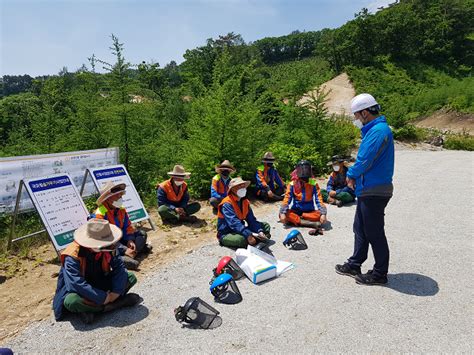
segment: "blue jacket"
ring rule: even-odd
[[[228,234],[239,234],[247,238],[254,232],[257,233],[263,230],[261,223],[257,221],[250,206],[247,214],[243,220],[239,219],[235,210],[231,203],[223,202],[219,207],[219,211],[217,225],[217,234],[219,239]],[[243,198],[238,202],[239,208],[242,208]]]
[[[211,184],[211,198],[222,199],[227,196],[228,188],[231,178],[229,177],[226,179],[219,174],[218,174],[213,177]]]
[[[392,180],[394,169],[394,144],[391,130],[388,125],[384,116],[378,117],[361,128],[362,140],[358,152],[356,162],[347,172],[348,177],[356,180],[356,196],[392,196],[393,192]]]
[[[82,297],[99,305],[102,305],[107,297],[106,286],[102,288],[94,287],[88,282],[82,274],[80,261],[74,257],[70,256],[64,256],[64,263],[59,272],[56,292],[53,301],[53,307],[55,318],[57,320],[62,319],[64,309],[63,306],[67,294],[72,293],[76,293]],[[128,274],[120,257],[117,255],[112,257],[110,262],[111,272],[105,276],[110,279],[111,291],[115,293],[122,294],[125,292],[128,280]]]
[[[327,183],[327,187],[326,190],[328,193],[334,190],[337,194],[344,192],[346,192],[352,195],[352,196],[356,196],[354,190],[347,186],[346,180],[346,176],[348,169],[345,165],[342,170],[338,172],[333,171],[330,175]]]
[[[257,195],[259,191],[270,191],[268,190],[274,191],[278,187],[284,189],[285,185],[274,166],[269,167],[264,164],[258,167],[255,175],[256,179],[256,185]]]
[[[157,186],[157,196],[158,206],[166,206],[173,210],[177,208],[183,208],[187,206],[190,198],[186,183],[182,184],[179,190],[180,191],[177,196],[178,200],[173,200],[172,192],[168,191],[172,188],[170,184],[171,184],[170,179],[164,182]]]

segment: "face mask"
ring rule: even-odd
[[[245,197],[247,192],[247,189],[246,188],[242,188],[238,190],[237,191],[237,196],[241,198]]]
[[[185,182],[183,181],[174,181],[175,185],[179,187],[180,186]]]
[[[333,168],[334,171],[337,172],[340,170],[340,166],[338,165],[334,165]]]
[[[357,128],[361,129],[363,126],[363,124],[360,119],[356,119],[358,120],[354,120],[353,123]]]
[[[123,199],[121,198],[117,200],[112,203],[112,204],[115,208],[119,208],[122,207],[123,203]]]

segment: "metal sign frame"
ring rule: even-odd
[[[145,208],[137,191],[136,190],[130,177],[128,174],[128,172],[123,165],[117,165],[114,167],[123,167],[125,171],[127,176],[130,180],[132,187],[136,193],[144,210],[145,210],[148,216],[148,218],[135,222],[131,220],[132,223],[140,223],[144,221],[148,221],[150,225],[152,230],[155,231],[156,227],[154,223]],[[86,169],[81,187],[81,188],[79,192],[81,197],[87,181],[87,178],[90,177],[97,191],[97,193],[100,193],[99,186],[97,186],[96,181],[93,177],[92,173],[90,169]],[[115,166],[109,166],[106,168],[112,168]]]
[[[7,250],[10,250],[12,243],[46,232],[58,256],[63,249],[56,239],[57,235],[52,234],[50,233],[51,227],[48,229],[45,223],[44,211],[37,205],[37,198],[32,196],[30,192],[30,188],[25,184],[31,180],[34,181],[44,179],[50,179],[62,177],[67,177],[72,188],[76,194],[86,214],[86,218],[85,223],[89,214],[89,212],[82,199],[69,174],[59,174],[57,175],[42,177],[38,177],[31,179],[22,179],[19,184],[10,230],[7,246]],[[17,217],[20,212],[20,205],[24,186],[29,199],[32,203],[36,212],[40,217],[41,222],[44,227],[44,229],[16,238],[15,237]]]

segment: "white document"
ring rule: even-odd
[[[247,250],[251,253],[259,256],[267,261],[272,264],[276,266],[277,276],[279,276],[283,273],[294,268],[294,264],[290,262],[278,260],[273,256],[267,253],[252,246],[248,245]]]
[[[249,245],[246,249],[236,249],[236,261],[249,279],[255,284],[278,276],[294,267],[292,263],[278,260],[274,257],[260,250]]]

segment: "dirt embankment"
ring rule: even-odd
[[[321,85],[320,90],[327,95],[326,97],[325,106],[329,114],[347,115],[351,115],[350,106],[350,101],[355,95],[355,90],[347,74],[346,73],[342,73],[329,81]],[[298,102],[299,105],[303,105],[307,102],[311,100],[311,96],[317,94],[317,89],[310,91],[301,98]]]
[[[425,117],[415,122],[415,126],[423,128],[435,129],[443,132],[444,133],[466,133],[470,135],[474,135],[474,114],[462,113],[454,111],[440,110],[427,117]]]

